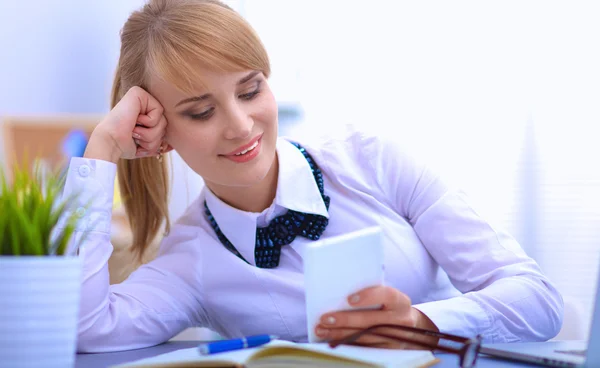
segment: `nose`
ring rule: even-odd
[[[251,135],[254,122],[250,114],[245,111],[242,107],[234,103],[229,109],[227,116],[227,122],[224,134],[226,139],[246,139]]]

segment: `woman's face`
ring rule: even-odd
[[[168,123],[165,141],[172,146],[189,166],[202,177],[208,186],[213,190],[219,187],[247,187],[258,183],[266,176],[274,162],[277,136],[277,105],[264,75],[260,72],[251,70],[240,72],[217,72],[201,70],[202,82],[195,85],[193,94],[186,94],[165,81],[158,79],[151,80],[149,91],[162,105]]]

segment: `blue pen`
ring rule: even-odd
[[[208,355],[222,352],[242,349],[254,347],[268,343],[273,340],[277,339],[277,336],[269,335],[256,335],[237,339],[225,340],[207,343],[203,343],[198,346],[198,351],[203,355]]]

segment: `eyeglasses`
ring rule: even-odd
[[[482,342],[482,338],[479,334],[474,338],[467,338],[459,336],[411,327],[387,324],[381,324],[364,329],[342,339],[329,341],[329,346],[333,348],[343,344],[352,344],[359,338],[364,335],[373,335],[401,342],[408,343],[434,350],[442,351],[459,355],[459,364],[460,368],[471,368],[475,366]],[[439,338],[462,344],[462,347],[458,348],[442,345],[429,343],[422,340],[391,335],[377,330],[383,330],[387,330],[391,329],[409,332],[418,335]]]

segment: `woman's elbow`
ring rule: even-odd
[[[99,334],[84,334],[79,334],[77,341],[77,353],[99,353],[114,352],[138,349],[159,345],[165,341],[158,339],[142,339],[134,342],[124,337],[103,335]]]
[[[150,328],[141,328],[139,321],[129,316],[119,316],[114,309],[109,307],[101,313],[97,313],[92,317],[80,319],[78,327],[77,348],[77,353],[94,353],[113,352],[143,348],[157,345],[168,339],[162,337],[166,334],[158,328],[155,331]]]

